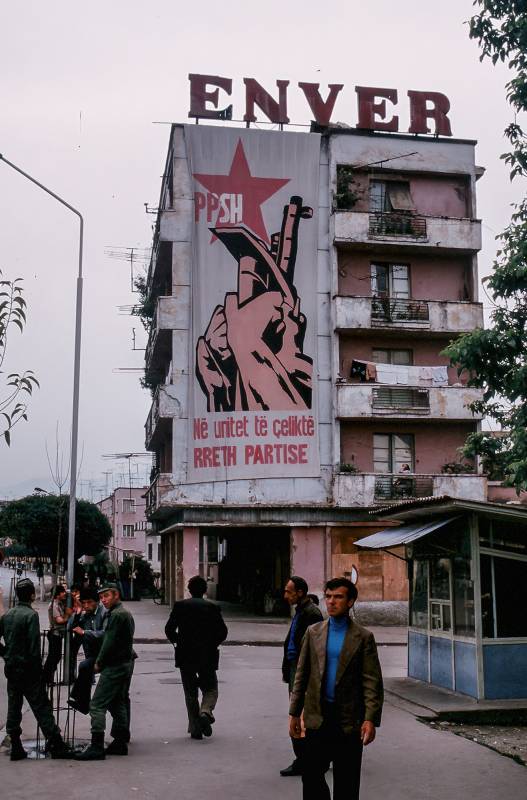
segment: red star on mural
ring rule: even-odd
[[[261,205],[280,189],[288,183],[290,179],[256,177],[251,174],[241,139],[239,139],[229,173],[225,175],[211,175],[194,173],[194,178],[210,192],[218,196],[225,194],[241,194],[243,198],[243,213],[242,222],[259,237],[269,243],[269,239],[261,211]],[[238,223],[221,223],[228,227]]]

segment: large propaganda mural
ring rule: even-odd
[[[194,227],[193,231],[191,383],[188,481],[198,481],[319,475],[316,382],[316,280],[318,179],[320,139],[318,135],[235,130],[201,126],[186,126],[185,135],[194,189]]]

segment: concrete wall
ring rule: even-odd
[[[324,583],[328,576],[326,560],[326,527],[300,527],[291,529],[291,547],[290,551],[291,565],[291,574],[302,576],[307,582],[309,586],[309,591],[322,598]]]
[[[474,415],[468,406],[481,397],[481,390],[462,386],[436,387],[427,387],[429,408],[420,408],[390,407],[374,407],[373,385],[362,383],[354,384],[339,384],[337,388],[337,414],[340,419],[361,419],[373,417],[377,419],[426,419],[442,421],[475,420],[483,419],[481,415]]]
[[[453,301],[470,299],[471,290],[470,283],[471,266],[469,258],[460,254],[449,257],[435,257],[418,254],[409,254],[404,257],[395,254],[389,255],[380,250],[377,254],[358,250],[340,250],[338,254],[338,278],[339,294],[346,295],[371,296],[371,263],[403,263],[409,265],[411,299],[427,300],[449,300]]]
[[[470,216],[470,184],[464,176],[451,176],[436,174],[429,176],[420,174],[396,173],[390,172],[388,166],[386,173],[377,173],[370,176],[364,173],[357,172],[353,184],[353,190],[357,195],[357,201],[352,210],[359,212],[369,212],[369,194],[368,190],[370,177],[374,180],[380,180],[387,179],[407,181],[410,185],[410,191],[415,207],[415,213],[419,215],[442,216],[461,218]]]
[[[341,333],[339,340],[339,362],[340,374],[347,379],[350,374],[352,359],[373,361],[373,349],[404,349],[413,351],[413,366],[448,366],[448,370],[449,384],[466,383],[468,377],[465,372],[458,377],[456,368],[449,366],[449,357],[440,354],[446,346],[445,339],[436,339],[428,335],[420,339],[404,337],[404,334],[394,331],[394,335],[387,339],[372,329],[371,335],[366,338],[358,338]]]
[[[414,434],[416,460],[415,473],[430,474],[440,473],[442,465],[448,462],[459,460],[457,449],[463,445],[468,433],[475,430],[475,423],[445,423],[438,426],[418,421],[412,422],[403,422],[396,420],[378,420],[365,422],[341,424],[341,455],[342,463],[352,463],[362,472],[373,472],[373,433]]]

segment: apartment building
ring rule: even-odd
[[[112,537],[109,549],[112,559],[120,563],[125,557],[134,555],[143,557],[150,561],[154,570],[160,571],[160,543],[157,536],[150,536],[150,527],[146,517],[146,505],[144,496],[148,487],[118,487],[112,493],[97,504],[102,513],[108,518],[112,529]]]
[[[200,125],[172,126],[148,280],[148,301],[155,306],[146,354],[146,380],[153,390],[152,407],[146,423],[146,447],[155,454],[154,479],[147,493],[147,515],[162,538],[162,575],[170,602],[183,596],[186,580],[200,571],[209,581],[211,595],[270,608],[288,574],[303,574],[318,593],[329,575],[358,573],[361,600],[401,602],[407,598],[405,563],[386,554],[358,552],[354,542],[380,528],[368,512],[385,505],[425,496],[486,500],[486,478],[459,457],[459,448],[481,422],[467,407],[479,395],[442,352],[450,340],[483,324],[482,304],[478,302],[477,254],[481,246],[481,225],[476,212],[476,182],[483,172],[475,163],[475,142],[444,137],[383,133],[341,127],[313,129],[308,133],[262,131]]]

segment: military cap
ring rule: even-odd
[[[35,590],[35,586],[32,580],[28,578],[24,578],[17,581],[16,585],[16,589],[30,589],[34,591]]]
[[[119,586],[114,582],[109,581],[105,581],[102,586],[98,590],[99,595],[103,592],[111,590],[115,591],[120,592]]]

